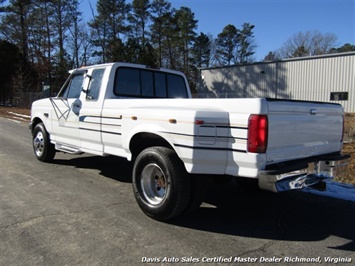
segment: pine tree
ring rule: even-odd
[[[138,58],[136,60],[131,62],[152,65],[150,64],[156,65],[155,58],[155,54],[147,36],[148,35],[147,30],[150,17],[150,9],[151,5],[149,0],[133,0],[132,5],[132,12],[129,16],[128,19],[130,23],[131,35],[131,39],[137,39],[136,43],[140,43],[139,44]]]
[[[76,68],[80,66],[79,57],[80,57],[79,50],[80,52],[81,42],[81,38],[83,35],[84,27],[80,27],[80,23],[82,20],[82,12],[79,11],[79,4],[78,0],[70,0],[68,4],[68,8],[69,12],[68,16],[72,23],[71,22],[71,27],[69,27],[71,47],[73,51],[72,66],[74,68]]]
[[[128,19],[130,23],[131,32],[132,37],[138,39],[140,43],[141,46],[143,46],[147,40],[146,37],[146,32],[147,24],[149,20],[150,13],[149,11],[150,5],[149,0],[133,0],[132,5],[132,12],[129,14]]]
[[[112,56],[115,55],[115,59],[121,59],[120,55],[122,54],[121,45],[117,45],[116,43],[121,41],[120,35],[124,34],[127,30],[126,25],[126,19],[130,9],[130,5],[126,4],[125,0],[98,0],[97,5],[97,10],[98,14],[89,22],[89,26],[92,30],[92,42],[95,47],[101,48],[95,52],[95,56],[96,55],[101,57],[101,62],[113,61],[114,57]]]
[[[196,35],[195,29],[197,28],[197,24],[198,20],[195,20],[194,15],[190,8],[186,7],[182,7],[178,10],[177,10],[175,15],[177,23],[178,29],[178,36],[177,43],[179,52],[182,56],[182,60],[180,68],[187,76],[189,71],[190,65],[190,51],[191,45],[195,39]]]
[[[196,38],[193,46],[192,53],[194,61],[195,66],[199,68],[204,67],[209,67],[210,62],[211,50],[211,41],[209,37],[203,33],[201,32],[199,36]]]
[[[263,61],[273,61],[277,60],[277,57],[275,53],[271,51],[264,57]]]
[[[29,14],[30,14],[33,7],[31,0],[10,0],[8,5],[2,8],[1,12],[6,12],[1,18],[0,27],[0,31],[3,38],[17,45],[20,49],[22,56],[22,62],[27,62],[29,55],[28,39],[29,31],[29,26],[30,22],[28,19]]]
[[[150,28],[151,32],[151,42],[155,47],[157,52],[157,56],[158,66],[161,67],[163,66],[163,62],[164,48],[167,46],[163,44],[166,43],[169,38],[169,29],[175,24],[172,23],[173,11],[170,3],[164,0],[153,0],[151,7],[151,16],[152,24]]]
[[[238,30],[237,35],[237,48],[235,60],[235,63],[246,63],[251,61],[251,57],[255,52],[254,38],[252,29],[253,30],[255,26],[248,23],[244,23],[241,30]]]
[[[237,46],[237,40],[238,34],[237,36],[238,31],[236,27],[234,25],[230,24],[226,26],[225,26],[223,30],[220,34],[218,34],[216,41],[216,52],[215,50],[216,55],[215,55],[219,63],[219,65],[231,65],[231,64],[235,58],[235,50]]]

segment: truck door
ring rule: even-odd
[[[102,128],[102,119],[101,115],[103,102],[104,101],[105,91],[102,87],[102,82],[105,72],[105,67],[101,68],[89,69],[86,75],[88,82],[87,90],[83,91],[85,92],[82,96],[82,106],[79,118],[79,125],[82,150],[88,152],[101,155],[103,153],[102,136],[101,132]]]
[[[65,147],[70,153],[70,148],[73,148],[72,152],[75,152],[75,148],[79,148],[81,145],[79,127],[79,118],[82,105],[82,102],[80,98],[80,95],[83,89],[85,79],[85,75],[86,71],[76,71],[70,76],[64,85],[58,96],[50,99],[53,107],[51,116],[53,132],[52,133],[52,139],[59,145],[65,145]]]

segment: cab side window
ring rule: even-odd
[[[181,76],[175,75],[169,75],[167,76],[168,90],[168,97],[171,98],[187,98],[187,94],[185,86],[185,82],[183,78]]]
[[[140,74],[138,69],[124,68],[119,68],[118,72],[116,73],[115,88],[115,93],[118,95],[140,96]]]
[[[155,76],[155,85],[156,97],[165,98],[167,98],[167,88],[166,75],[163,73],[156,73]]]
[[[154,97],[154,85],[153,72],[149,71],[141,71],[141,96],[144,97]]]
[[[152,70],[139,69],[127,67],[119,67],[116,71],[114,90],[114,94],[118,96],[124,96],[140,98],[187,98],[187,90],[184,78],[179,75]]]
[[[71,79],[67,84],[65,88],[63,89],[59,95],[59,97],[68,98],[79,98],[82,89],[84,77],[82,73],[78,75],[74,75]]]
[[[90,81],[89,87],[86,99],[91,100],[96,100],[98,99],[101,85],[103,76],[105,69],[95,69],[92,73],[92,75]]]

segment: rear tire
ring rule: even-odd
[[[190,194],[190,180],[182,162],[174,151],[164,147],[151,147],[142,151],[134,162],[132,183],[134,194],[137,202],[142,211],[148,216],[157,220],[164,221],[180,215],[186,209]]]
[[[39,161],[46,162],[50,162],[52,161],[54,157],[56,152],[55,147],[52,143],[50,143],[49,135],[44,126],[43,123],[38,123],[35,127],[33,131],[33,147],[34,153],[36,157]]]

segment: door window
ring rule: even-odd
[[[84,77],[82,73],[79,75],[75,75],[71,78],[69,82],[67,82],[66,87],[60,92],[59,97],[66,98],[79,98],[81,90],[82,90],[83,83]]]
[[[100,89],[102,81],[102,79],[105,69],[95,69],[92,73],[91,77],[88,91],[87,96],[86,98],[89,100],[97,100],[99,96]]]

